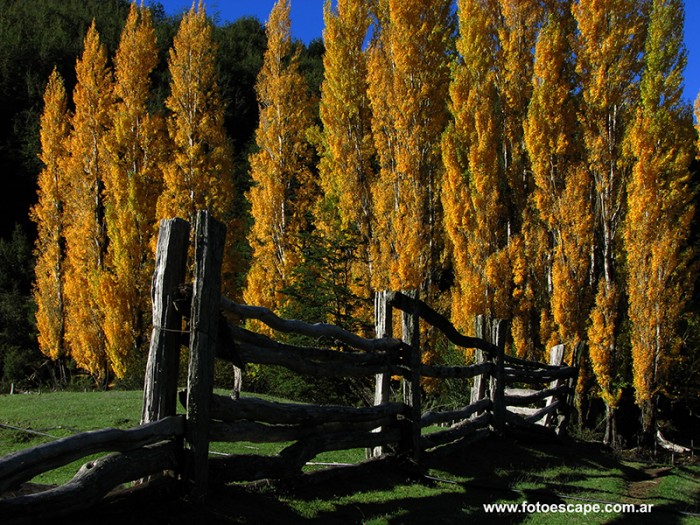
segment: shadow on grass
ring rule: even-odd
[[[205,502],[193,503],[171,486],[161,490],[136,490],[128,497],[115,499],[70,520],[72,525],[92,524],[107,525],[195,524],[199,525],[236,523],[337,524],[426,524],[477,523],[520,524],[533,517],[523,512],[487,513],[483,505],[493,503],[519,505],[526,501],[532,504],[564,504],[585,502],[648,503],[647,494],[630,495],[629,485],[647,481],[651,476],[643,467],[637,468],[618,461],[615,456],[599,444],[560,441],[544,442],[538,438],[508,437],[490,439],[459,448],[446,448],[425,456],[420,469],[411,463],[388,457],[354,466],[314,472],[286,482],[231,485],[215,488]],[[650,515],[628,514],[615,517],[609,522],[622,525],[636,523],[655,523],[673,525],[690,522],[678,511],[688,509],[688,502],[666,499]],[[694,472],[678,468],[679,477],[694,481]],[[568,523],[566,516],[560,515],[555,523]],[[695,497],[695,510],[700,507],[700,492]],[[549,523],[551,519],[544,517],[531,523]],[[572,523],[579,523],[580,516],[572,516]]]

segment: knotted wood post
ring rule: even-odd
[[[402,448],[402,452],[410,454],[413,460],[418,462],[420,458],[421,418],[422,414],[420,383],[421,350],[420,343],[419,318],[417,314],[417,305],[412,302],[412,307],[402,313],[402,339],[406,345],[405,365],[410,369],[410,376],[402,380],[403,401],[408,406],[409,420],[405,428]],[[417,290],[403,292],[408,297],[412,299],[418,299]]]
[[[485,398],[486,396],[488,383],[486,373],[474,376],[470,399],[470,404],[473,404]],[[489,321],[484,315],[478,315],[475,319],[475,337],[491,342],[490,338]],[[475,364],[479,364],[484,363],[487,359],[486,353],[480,349],[475,349]]]
[[[386,337],[393,337],[393,309],[389,300],[389,293],[385,291],[376,292],[375,299],[375,337],[378,339]],[[374,406],[382,405],[388,403],[390,399],[390,387],[391,375],[387,373],[381,373],[375,375],[375,383]],[[381,456],[384,452],[384,446],[379,446],[372,449],[367,449],[366,454],[367,457],[376,457]],[[377,432],[381,431],[381,426],[374,431]]]
[[[195,246],[195,263],[190,328],[190,354],[188,374],[187,407],[187,425],[186,438],[190,451],[187,472],[193,484],[192,496],[200,499],[206,495],[208,487],[208,453],[209,443],[210,409],[213,387],[214,367],[220,318],[221,284],[221,272],[226,231],[225,226],[211,217],[208,212],[200,211],[197,215]]]
[[[184,282],[186,267],[190,227],[188,222],[177,218],[161,221],[157,247],[155,268],[152,284],[152,303],[153,325],[145,378],[141,424],[159,420],[176,414],[177,384],[181,341],[182,317],[174,308],[173,299],[177,286]]]
[[[553,366],[561,366],[563,362],[565,348],[565,344],[559,344],[554,346],[550,349],[549,364]],[[549,428],[554,423],[556,414],[553,412],[549,412],[542,421],[542,425]],[[549,386],[550,389],[559,387],[565,384],[567,380],[566,378],[562,379],[552,381]],[[550,396],[545,399],[545,407],[549,406],[554,403],[556,398],[554,396]]]
[[[496,345],[497,351],[493,359],[495,367],[491,379],[491,398],[493,405],[493,419],[492,424],[495,431],[500,434],[504,431],[506,414],[505,391],[504,357],[509,323],[505,320],[494,320],[491,327],[491,342]]]

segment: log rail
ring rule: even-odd
[[[366,448],[369,457],[391,452],[419,463],[422,456],[457,443],[467,443],[517,427],[546,432],[564,432],[578,369],[563,364],[563,346],[553,348],[549,365],[516,358],[507,354],[508,322],[478,317],[473,338],[460,333],[447,319],[418,298],[416,291],[378,293],[375,299],[376,338],[364,338],[333,325],[283,319],[267,308],[238,304],[220,295],[220,275],[225,228],[205,212],[198,212],[195,233],[195,255],[189,327],[188,388],[179,394],[185,415],[177,415],[177,385],[182,319],[173,306],[175,294],[185,279],[190,224],[177,218],[161,223],[153,286],[153,327],[144,392],[142,426],[128,430],[107,429],[74,436],[0,459],[0,496],[38,474],[96,452],[118,452],[85,465],[68,484],[35,495],[0,498],[0,514],[3,518],[51,515],[61,504],[62,512],[91,505],[121,483],[174,470],[189,484],[192,499],[205,497],[210,484],[298,476],[307,462],[323,451]],[[330,377],[376,377],[374,407],[323,406],[273,402],[247,397],[234,399],[213,394],[214,358],[246,363],[283,366],[296,373]],[[475,349],[475,363],[468,366],[444,366],[422,363],[420,320],[439,330],[455,347]],[[471,400],[467,406],[445,411],[423,411],[422,382],[422,378],[463,380],[465,391],[471,387]],[[237,455],[209,457],[210,441],[241,441],[285,443],[275,456]],[[278,332],[298,334],[312,338],[317,346],[290,345],[231,323],[222,325],[223,311],[245,320],[255,320]],[[401,312],[401,337],[394,337],[393,310]],[[391,378],[402,381],[399,399],[391,399]]]

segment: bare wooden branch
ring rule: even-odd
[[[482,363],[466,366],[443,366],[421,365],[420,370],[422,376],[432,377],[441,379],[452,378],[466,379],[478,376],[487,373],[491,373],[495,365],[491,362],[482,362]]]
[[[299,469],[314,457],[323,452],[356,448],[366,448],[384,445],[391,443],[397,443],[401,438],[401,431],[393,426],[378,432],[360,432],[319,434],[296,442],[280,452],[280,456],[284,457],[289,464]]]
[[[294,333],[315,338],[325,338],[338,341],[355,348],[367,351],[394,350],[401,348],[401,341],[393,338],[371,339],[366,339],[334,325],[322,323],[311,324],[302,321],[282,319],[269,309],[257,306],[242,305],[234,302],[222,296],[221,301],[221,308],[245,319],[252,319],[259,320],[275,330],[285,333]]]
[[[243,441],[258,443],[276,443],[299,440],[326,433],[346,433],[362,431],[370,431],[378,427],[385,427],[396,426],[396,417],[386,416],[371,421],[350,423],[344,422],[332,422],[308,425],[270,425],[247,420],[230,423],[212,422],[210,433],[210,441],[230,442]]]
[[[297,372],[308,368],[308,372],[317,375],[323,374],[332,376],[343,375],[329,370],[325,370],[309,365],[313,363],[333,366],[354,365],[362,367],[390,368],[392,372],[399,373],[400,352],[395,350],[371,352],[355,351],[342,351],[323,348],[303,347],[281,343],[276,341],[265,335],[256,333],[242,328],[228,325],[233,340],[237,343],[238,353],[244,361],[255,363],[272,364],[278,364],[289,367],[293,366]],[[375,372],[369,372],[359,369],[358,374],[363,375]]]
[[[177,383],[182,323],[182,318],[173,305],[173,299],[176,288],[185,280],[185,275],[190,227],[189,223],[181,219],[161,220],[156,256],[156,265],[152,283],[152,309],[153,327],[145,376],[144,397],[141,422],[146,423],[176,414]]]
[[[556,379],[563,378],[570,378],[577,374],[577,369],[572,367],[565,366],[554,370],[553,369],[541,370],[523,370],[510,367],[506,367],[504,370],[505,377],[508,382],[549,382]]]
[[[557,370],[562,367],[559,365],[555,365],[538,362],[519,358],[515,356],[509,355],[504,355],[504,362],[510,365],[514,365],[517,367],[526,369],[545,370]]]
[[[509,411],[506,411],[506,422],[515,427],[521,427],[526,429],[531,432],[537,433],[543,436],[551,437],[556,436],[554,429],[547,427],[528,421],[524,418]]]
[[[659,445],[663,448],[672,452],[676,454],[687,454],[691,452],[690,448],[679,445],[668,440],[662,435],[661,430],[657,430],[656,438]]]
[[[390,300],[393,306],[405,312],[414,312],[425,321],[441,331],[446,336],[449,341],[458,346],[465,348],[474,348],[481,349],[489,354],[493,354],[497,351],[495,345],[482,339],[463,335],[444,317],[418,298],[414,298],[400,292],[390,292]]]
[[[524,389],[510,389],[506,391],[505,400],[506,405],[511,406],[525,406],[545,399],[554,396],[566,394],[569,390],[566,385],[558,385],[560,386],[539,391]]]
[[[244,419],[254,421],[259,421],[274,424],[321,424],[331,422],[354,422],[373,421],[388,416],[393,417],[406,414],[406,406],[401,403],[392,403],[378,406],[359,408],[343,406],[323,406],[273,402],[260,399],[243,397],[237,400],[214,394],[211,405],[211,418],[219,420],[232,422]]]
[[[44,517],[52,518],[90,507],[119,485],[163,471],[177,469],[181,463],[176,443],[166,442],[159,444],[122,453],[113,454],[85,464],[71,481],[56,488],[39,493],[0,500],[0,514],[3,518],[3,522],[19,518],[32,520]]]
[[[463,421],[444,431],[437,432],[423,435],[421,439],[421,445],[423,449],[428,449],[451,442],[464,437],[480,429],[488,427],[491,422],[491,414],[485,413],[476,418],[469,420]]]
[[[273,456],[245,455],[234,455],[214,458],[210,459],[212,480],[218,483],[225,483],[237,481],[247,481],[265,479],[278,479],[290,477],[299,474],[303,466],[321,452],[332,450],[339,450],[351,448],[376,447],[398,442],[401,436],[399,431],[393,427],[379,432],[354,432],[349,434],[335,433],[314,436],[300,441],[284,449],[279,455]]]
[[[184,418],[180,416],[171,416],[161,420],[128,430],[116,429],[105,429],[82,433],[13,453],[0,459],[0,494],[12,489],[42,473],[68,464],[94,453],[110,451],[127,451],[175,437],[184,435]]]
[[[524,421],[528,423],[535,423],[548,414],[556,410],[560,402],[557,400],[544,407],[538,409],[526,407],[517,407],[509,408],[508,411],[512,414],[517,414],[525,416]]]
[[[379,373],[386,373],[403,376],[409,373],[408,369],[404,366],[385,364],[374,364],[360,361],[353,363],[353,356],[341,357],[345,355],[337,351],[337,355],[328,354],[326,362],[313,361],[305,358],[304,351],[297,349],[297,351],[289,351],[278,349],[258,347],[247,343],[239,343],[237,346],[239,355],[245,362],[283,366],[297,373],[319,377],[337,377],[341,376],[362,377]]]
[[[425,427],[436,424],[467,419],[478,412],[490,409],[492,404],[490,399],[485,398],[459,410],[436,412],[429,411],[423,414],[421,421],[421,426]]]

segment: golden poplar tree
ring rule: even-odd
[[[680,341],[676,328],[684,307],[691,294],[694,277],[689,271],[690,251],[688,239],[694,211],[689,166],[694,152],[692,119],[689,109],[682,99],[683,72],[686,62],[686,52],[683,45],[683,3],[679,0],[653,0],[649,21],[640,86],[640,101],[629,137],[629,146],[635,160],[627,196],[627,215],[624,232],[627,261],[627,289],[629,300],[628,312],[631,324],[633,379],[636,401],[641,410],[643,431],[648,438],[652,438],[655,426],[653,398],[667,386],[669,365],[677,354]]]
[[[252,185],[248,196],[254,221],[248,238],[253,251],[244,297],[246,302],[277,309],[281,302],[280,290],[287,285],[291,270],[300,262],[299,232],[307,230],[317,189],[310,172],[311,147],[305,135],[313,123],[311,106],[305,80],[299,69],[299,50],[292,44],[290,25],[290,0],[278,0],[271,12],[266,27],[268,45],[256,86],[260,112],[256,140],[258,151],[250,157]]]
[[[539,217],[545,225],[551,242],[547,247],[551,252],[551,280],[550,309],[557,336],[550,344],[565,343],[570,353],[578,342],[586,338],[585,326],[588,308],[587,296],[592,238],[591,179],[581,162],[582,152],[578,139],[577,106],[573,95],[575,87],[573,54],[570,44],[574,26],[570,13],[570,2],[566,0],[551,4],[547,20],[539,36],[535,51],[534,90],[525,125],[525,137],[530,158],[535,185],[533,199]]]
[[[619,320],[621,278],[617,265],[616,252],[620,247],[619,237],[625,199],[625,188],[632,162],[624,155],[622,146],[626,125],[632,115],[632,106],[637,96],[637,79],[640,67],[639,56],[642,50],[644,30],[643,0],[618,0],[602,3],[595,0],[581,0],[573,4],[572,10],[578,26],[578,36],[575,49],[582,96],[579,115],[586,155],[585,161],[592,177],[595,208],[594,236],[596,249],[593,270],[597,288],[588,335],[591,363],[599,385],[610,399],[617,397],[621,359],[617,336]]]
[[[363,0],[339,0],[336,13],[328,0],[325,5],[324,12],[325,27],[324,32],[324,79],[321,89],[320,116],[323,127],[323,146],[319,167],[320,184],[325,196],[337,203],[337,212],[343,228],[355,227],[366,241],[371,237],[371,201],[370,184],[372,180],[372,156],[374,152],[371,133],[371,114],[367,92],[367,63],[363,48],[370,22],[370,11]]]
[[[340,0],[334,13],[330,2],[326,2],[324,10],[324,79],[321,89],[320,114],[323,130],[319,167],[319,181],[324,197],[321,208],[318,213],[317,226],[328,235],[334,235],[340,230],[349,230],[357,233],[360,241],[355,256],[359,262],[353,272],[359,284],[358,295],[369,299],[371,262],[370,257],[370,244],[372,240],[372,210],[371,187],[374,177],[372,166],[372,157],[374,153],[371,130],[371,111],[367,94],[367,61],[363,46],[370,24],[370,11],[363,0]]]
[[[158,200],[157,207],[157,218],[183,217],[193,223],[197,210],[207,209],[216,217],[224,221],[229,218],[233,192],[232,173],[232,153],[224,129],[224,108],[217,81],[216,50],[212,35],[212,27],[207,18],[202,0],[197,7],[193,6],[183,17],[169,54],[169,69],[171,76],[171,93],[165,104],[170,113],[167,120],[167,127],[170,143],[167,159],[163,166],[163,191]]]
[[[107,64],[107,53],[93,22],[84,40],[84,51],[76,66],[77,83],[73,95],[75,111],[72,121],[72,129],[67,148],[71,155],[66,168],[66,195],[64,228],[66,243],[66,275],[64,291],[66,309],[65,336],[71,355],[79,366],[88,371],[99,381],[108,381],[113,364],[107,355],[103,327],[103,312],[100,301],[102,276],[104,271],[107,242],[104,219],[104,203],[103,196],[106,155],[103,142],[106,131],[110,128],[113,99],[112,73]]]
[[[64,342],[65,323],[63,281],[65,272],[63,247],[64,239],[64,204],[66,185],[64,170],[67,157],[66,140],[70,131],[69,116],[67,110],[67,98],[63,79],[55,68],[50,77],[44,93],[44,109],[40,123],[41,154],[40,158],[45,167],[38,176],[38,203],[32,208],[31,217],[37,226],[36,257],[34,298],[37,306],[36,315],[39,349],[46,355],[55,361],[66,357],[66,348]]]
[[[498,0],[500,15],[496,24],[499,47],[496,66],[498,71],[498,95],[502,133],[499,151],[508,191],[503,193],[507,209],[509,261],[512,272],[511,331],[517,355],[535,357],[535,343],[543,293],[538,283],[544,282],[547,257],[543,257],[541,243],[543,233],[529,202],[533,184],[523,133],[523,127],[533,89],[532,81],[534,57],[533,52],[543,16],[544,4],[539,0]]]
[[[369,95],[373,108],[373,130],[380,168],[373,194],[376,219],[374,231],[378,250],[375,260],[375,287],[380,288],[402,289],[417,288],[430,289],[441,253],[443,242],[441,231],[442,213],[439,199],[442,183],[442,169],[440,159],[440,138],[447,122],[447,89],[449,78],[447,52],[452,31],[451,2],[447,0],[389,0],[380,4],[383,20],[378,37],[372,45],[369,62]]]
[[[511,270],[508,258],[507,210],[503,193],[507,185],[498,157],[501,133],[497,110],[497,35],[498,4],[493,0],[460,0],[458,4],[459,30],[457,49],[460,59],[454,69],[450,89],[451,109],[453,120],[443,138],[442,151],[446,170],[442,193],[446,231],[451,245],[455,280],[452,303],[452,321],[463,330],[472,332],[474,315],[483,314],[504,318],[509,315]]]
[[[151,86],[150,75],[157,63],[156,38],[149,10],[132,4],[115,58],[115,102],[112,115],[112,128],[105,138],[108,155],[104,178],[106,230],[109,240],[105,273],[102,280],[103,294],[104,329],[107,353],[117,376],[122,377],[126,371],[127,364],[146,334],[147,329],[151,278],[153,270],[152,240],[155,230],[155,207],[162,177],[159,167],[163,151],[163,143],[158,121],[150,116],[147,109]]]

